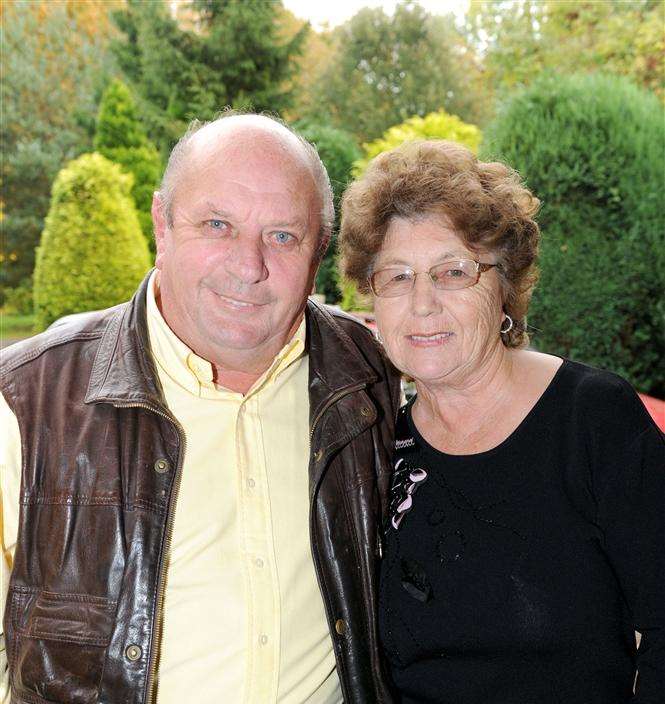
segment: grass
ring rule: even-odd
[[[0,310],[0,344],[4,344],[9,341],[13,341],[31,336],[35,331],[34,315],[24,315],[4,312]]]

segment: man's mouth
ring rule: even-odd
[[[213,291],[214,294],[226,305],[235,309],[241,310],[242,309],[246,310],[258,307],[263,304],[251,302],[221,294]]]

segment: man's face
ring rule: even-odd
[[[159,271],[159,301],[163,315],[171,328],[195,352],[215,364],[248,372],[262,372],[297,328],[316,272],[320,206],[314,183],[309,170],[293,153],[263,135],[255,140],[231,140],[231,145],[192,155],[180,176],[174,197],[172,227],[168,226],[158,208],[153,208],[157,246],[156,265]]]

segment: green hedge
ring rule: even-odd
[[[84,155],[72,162],[59,173],[53,185],[51,204],[36,256],[34,287],[36,326],[40,330],[62,316],[81,311],[104,308],[128,299],[150,266],[148,246],[141,232],[134,204],[130,195],[132,176],[122,173],[121,168],[97,153]]]
[[[296,123],[296,128],[301,135],[315,146],[328,172],[333,192],[336,217],[334,232],[330,246],[321,264],[316,281],[316,291],[325,294],[327,303],[337,303],[342,297],[339,285],[339,276],[337,262],[337,241],[336,236],[339,220],[339,207],[342,194],[351,177],[352,164],[359,158],[361,153],[352,136],[342,130],[321,123],[309,122]]]
[[[541,277],[530,308],[529,323],[534,329],[532,338],[535,347],[620,373],[642,391],[665,398],[665,221],[662,197],[665,190],[665,126],[662,107],[657,98],[621,78],[598,75],[563,77],[548,75],[507,101],[486,131],[481,153],[484,158],[501,158],[518,170],[543,204],[539,220],[542,231],[540,263]]]

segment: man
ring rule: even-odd
[[[189,132],[174,149],[152,208],[157,248],[156,266],[129,303],[104,311],[72,316],[44,333],[4,351],[2,369],[4,542],[5,558],[13,560],[4,621],[12,694],[14,702],[175,702],[313,703],[390,701],[377,649],[375,582],[399,384],[364,327],[307,300],[334,218],[329,181],[314,149],[282,125],[262,115],[228,116]]]

